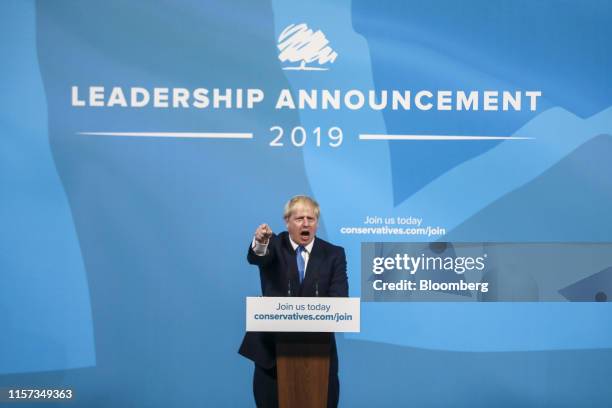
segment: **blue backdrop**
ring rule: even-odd
[[[282,205],[293,194],[312,194],[323,207],[319,236],[346,248],[351,297],[361,294],[361,242],[412,242],[535,243],[612,243],[612,161],[612,56],[610,49],[612,6],[608,1],[408,1],[241,1],[61,1],[4,1],[0,7],[1,46],[0,99],[0,386],[74,388],[77,406],[252,406],[251,363],[236,353],[244,331],[244,297],[259,294],[258,271],[245,262],[246,249],[256,226],[265,221],[277,232],[283,230]],[[612,399],[612,310],[608,302],[536,302],[362,303],[362,333],[338,336],[342,406],[496,407],[608,406]],[[297,107],[298,90],[376,92],[431,90],[432,109],[420,109],[413,98],[410,109],[349,108],[343,101],[338,109]],[[351,233],[367,216],[419,218],[424,226],[443,228],[444,235]],[[279,59],[279,37],[290,24],[304,24],[324,38],[336,58],[318,59],[307,49],[313,38],[296,43],[293,58]],[[463,109],[439,107],[437,92],[499,92],[499,110]],[[251,108],[212,104],[213,89],[259,89],[265,97]],[[585,256],[570,279],[555,281],[556,292],[603,271]],[[489,136],[498,138],[455,140],[364,140],[365,135]],[[501,109],[502,92],[541,92],[533,109],[523,96],[521,109]],[[188,137],[183,132],[240,132],[247,139]],[[142,107],[131,106],[130,91],[144,87],[152,99]],[[591,284],[612,298],[611,269]],[[284,89],[296,96],[296,108],[279,108],[276,101]],[[209,89],[210,106],[197,108],[193,94],[197,88]],[[173,107],[173,89],[189,91],[188,107]],[[169,106],[154,100],[155,88],[170,88]],[[110,103],[112,88],[121,87],[127,100]],[[273,146],[278,129],[283,129],[282,146]]]

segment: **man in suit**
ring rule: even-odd
[[[266,223],[258,227],[248,251],[247,259],[250,264],[257,265],[259,269],[263,296],[317,296],[344,297],[348,296],[348,283],[346,269],[346,259],[344,249],[316,237],[320,211],[318,203],[309,196],[295,196],[285,204],[284,215],[287,231],[276,235]],[[259,408],[278,407],[276,373],[276,365],[275,334],[263,332],[247,332],[238,353],[255,362],[253,387],[256,404]],[[335,340],[332,335],[328,397],[328,407],[336,407],[339,399],[338,361]]]

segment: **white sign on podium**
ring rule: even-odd
[[[360,332],[360,298],[332,297],[246,297],[246,330],[262,332]]]

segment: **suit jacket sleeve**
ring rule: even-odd
[[[337,255],[334,258],[328,296],[333,297],[348,297],[348,289],[347,266],[345,251],[342,247],[338,247]]]
[[[273,246],[277,238],[276,235],[272,235],[270,238],[267,249],[266,254],[262,256],[255,254],[250,243],[249,246],[247,256],[247,260],[250,264],[260,266],[265,266],[271,264],[274,260],[276,253]]]

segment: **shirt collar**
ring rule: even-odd
[[[311,254],[312,250],[316,237],[309,243],[309,244],[304,247],[307,253],[310,254]],[[289,235],[289,237],[290,243],[294,250],[297,250],[297,247],[300,245],[296,243],[295,243]]]

